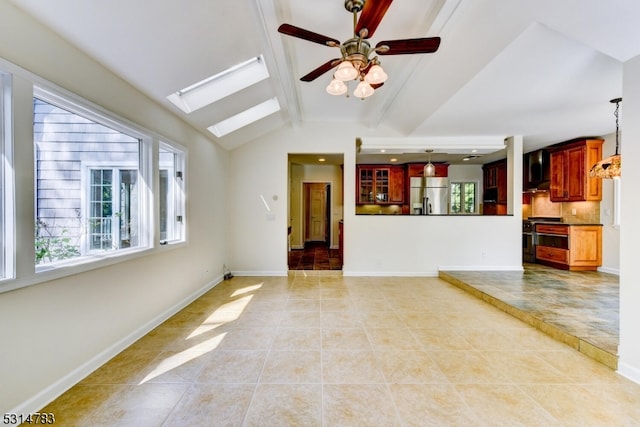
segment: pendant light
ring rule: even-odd
[[[429,155],[428,162],[425,166],[424,169],[424,176],[427,177],[431,177],[435,176],[435,167],[431,162],[431,153],[433,152],[432,148],[425,151],[430,154]]]
[[[615,114],[616,122],[616,137],[615,154],[599,161],[593,165],[590,171],[590,177],[602,178],[604,179],[619,178],[621,175],[621,157],[618,152],[619,148],[619,105],[623,98],[617,98],[609,101],[616,104]]]

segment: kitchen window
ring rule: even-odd
[[[478,212],[477,207],[478,182],[468,181],[466,182],[452,182],[450,186],[451,194],[451,198],[450,203],[451,207],[450,212],[452,214],[474,214]]]
[[[35,257],[36,271],[85,262],[96,256],[102,257],[149,246],[152,221],[144,216],[148,211],[148,185],[141,184],[152,181],[145,175],[149,168],[145,168],[150,150],[150,139],[124,124],[72,100],[42,89],[35,88],[34,107],[35,199]]]

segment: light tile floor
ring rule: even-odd
[[[385,426],[640,426],[640,386],[498,309],[438,278],[343,278],[339,273],[310,275],[299,272],[288,277],[236,277],[221,283],[43,409],[55,413],[59,426]]]

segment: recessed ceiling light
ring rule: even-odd
[[[212,103],[252,85],[269,77],[269,74],[262,55],[243,62],[176,92],[166,98],[183,111],[189,113]]]
[[[279,102],[276,97],[274,97],[242,112],[230,117],[207,128],[211,132],[217,137],[221,137],[238,129],[276,112],[280,110]]]
[[[381,149],[380,151],[381,153],[385,153],[386,151],[386,149]]]
[[[325,162],[326,159],[324,158],[319,158],[318,161],[321,162]]]
[[[390,161],[392,162],[396,162],[397,160],[397,158],[391,158]]]

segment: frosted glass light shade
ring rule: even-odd
[[[427,177],[431,177],[435,176],[435,167],[430,161],[425,165],[424,170],[424,176]]]
[[[356,88],[354,92],[354,96],[363,99],[372,95],[373,95],[374,91],[373,87],[369,84],[363,81],[361,81]]]
[[[343,61],[338,67],[334,75],[334,78],[343,81],[353,80],[358,76],[358,72],[350,61]]]
[[[346,93],[348,89],[346,84],[342,81],[335,78],[329,83],[329,84],[326,88],[327,93],[331,94],[336,96],[345,94]]]
[[[384,82],[387,80],[388,76],[384,71],[382,67],[378,65],[373,65],[368,72],[365,77],[365,81],[370,84],[379,84]]]

